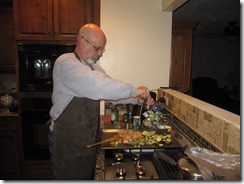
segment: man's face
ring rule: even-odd
[[[93,42],[86,39],[82,36],[81,37],[86,43],[85,47],[87,56],[86,62],[89,64],[93,64],[100,59],[105,51],[105,43],[102,41],[97,40],[95,44],[95,40],[94,42],[93,40],[94,43],[91,43]],[[101,46],[98,46],[99,45]]]

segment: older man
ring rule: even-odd
[[[52,99],[53,105],[50,111],[52,122],[50,126],[51,146],[51,153],[52,171],[54,179],[93,179],[96,159],[96,148],[87,148],[86,145],[91,144],[95,142],[99,123],[100,111],[100,100],[107,100],[114,104],[139,104],[143,102],[143,98],[147,98],[149,106],[154,102],[149,93],[148,88],[141,86],[136,88],[130,84],[126,84],[120,80],[114,79],[108,76],[102,68],[96,63],[105,51],[106,41],[106,37],[103,31],[95,24],[87,24],[80,28],[77,38],[76,48],[74,53],[66,53],[60,56],[55,62],[53,73],[53,92]]]

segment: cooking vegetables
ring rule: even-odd
[[[169,134],[164,135],[160,134],[158,134],[154,131],[143,131],[142,134],[143,135],[145,136],[146,144],[153,145],[151,144],[155,144],[159,146],[163,146],[165,144],[163,143],[169,144],[171,141],[171,135]]]
[[[145,131],[141,132],[132,130],[126,130],[128,131],[124,131],[120,132],[120,136],[124,139],[117,141],[112,142],[110,143],[116,147],[122,144],[130,144],[137,148],[144,145],[151,145],[164,146],[164,144],[168,144],[171,143],[171,135],[169,134],[164,135],[156,133],[155,131]]]

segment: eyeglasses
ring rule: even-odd
[[[86,39],[81,35],[78,35],[82,38],[88,43],[94,47],[97,52],[100,51],[103,53],[107,50],[105,48],[101,48],[94,45]]]

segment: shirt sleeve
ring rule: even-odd
[[[56,62],[56,71],[57,77],[59,82],[56,87],[59,87],[62,92],[68,95],[80,97],[84,97],[89,98],[95,100],[111,100],[113,101],[124,100],[132,98],[136,98],[137,94],[137,88],[129,84],[125,83],[117,79],[113,79],[109,76],[102,70],[98,71],[99,70],[93,70],[88,66],[80,62],[75,58],[68,57],[70,58],[59,58]]]
[[[108,101],[114,105],[123,104],[134,104],[132,105],[138,104],[138,102],[137,98],[127,98],[129,99],[124,99],[118,100]]]

